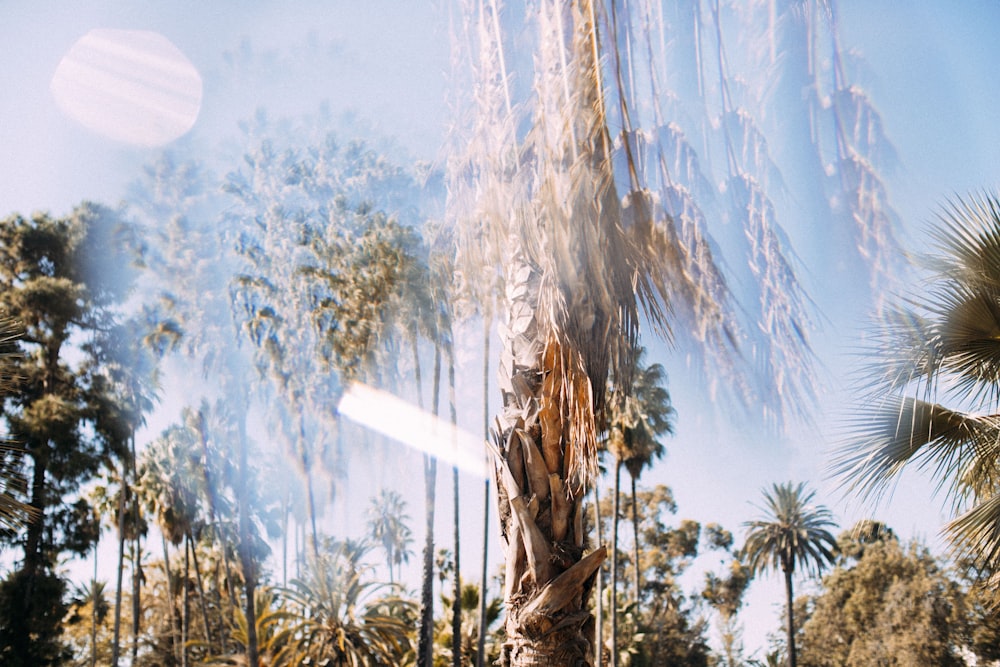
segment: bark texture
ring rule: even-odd
[[[540,340],[536,311],[538,305],[540,272],[516,252],[508,266],[506,301],[508,309],[507,323],[501,326],[502,349],[499,373],[503,410],[494,435],[498,452],[496,471],[502,541],[506,552],[505,591],[507,640],[502,649],[501,664],[516,667],[539,665],[592,666],[593,618],[586,607],[596,573],[606,554],[602,547],[585,556],[582,508],[585,487],[573,463],[568,408],[561,398],[572,385],[566,374],[566,360],[557,342]]]

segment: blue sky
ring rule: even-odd
[[[155,29],[173,41],[200,70],[206,85],[202,116],[194,131],[177,145],[197,153],[263,104],[275,115],[312,113],[325,99],[335,111],[351,110],[419,157],[434,160],[447,125],[446,82],[448,63],[447,12],[435,3],[327,2],[323,14],[312,9],[290,12],[284,4],[222,2],[210,3],[97,2],[78,5],[13,1],[0,4],[0,214],[46,209],[60,215],[84,198],[115,204],[138,168],[157,152],[112,143],[83,129],[61,115],[48,92],[52,73],[73,42],[93,27]],[[858,0],[838,3],[842,48],[856,49],[863,60],[863,85],[874,101],[900,157],[900,167],[886,177],[891,201],[902,220],[901,239],[916,248],[937,207],[949,197],[1000,186],[1000,123],[995,122],[1000,103],[1000,40],[1000,5],[988,1],[955,3]],[[667,441],[668,457],[647,479],[672,485],[679,505],[678,516],[718,522],[735,531],[758,512],[752,505],[763,486],[790,479],[810,481],[846,527],[872,510],[838,491],[825,474],[828,453],[846,409],[845,398],[863,321],[830,321],[814,338],[822,365],[813,427],[793,425],[786,434],[771,434],[749,418],[726,419],[727,406],[705,411],[702,392],[688,391],[677,359],[657,344],[673,381],[670,387],[679,415],[676,436]],[[907,475],[892,500],[875,512],[905,536],[919,536],[934,541],[945,516],[942,499],[931,499],[933,484],[919,475]],[[748,648],[762,646],[765,632],[777,629],[778,581],[755,584],[745,615]],[[401,485],[409,491],[411,517],[420,516],[422,491],[410,471],[418,460],[411,454],[397,470],[379,468],[374,481]],[[248,38],[268,81],[241,80],[225,67],[221,51],[237,53]],[[296,59],[311,39],[320,45],[326,59],[300,79],[282,79],[283,58]],[[472,546],[464,556],[466,564],[480,559],[475,520],[470,519],[466,532]],[[817,303],[834,303],[838,296],[836,285],[811,285]],[[478,483],[465,479],[470,508],[479,508]],[[464,353],[472,368],[479,364],[474,343]],[[482,418],[473,413],[467,426],[474,430]],[[451,520],[441,510],[441,535]],[[344,507],[330,517],[348,515]]]

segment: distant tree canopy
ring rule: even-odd
[[[925,547],[916,542],[903,545],[889,529],[871,530],[872,524],[867,522],[839,536],[841,557],[834,570],[824,578],[822,593],[798,600],[802,622],[796,631],[801,664],[819,667],[844,667],[852,665],[936,665],[944,667],[967,664],[959,652],[968,639],[963,589]]]

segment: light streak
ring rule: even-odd
[[[471,433],[451,424],[435,415],[389,393],[363,384],[354,383],[345,392],[338,406],[339,413],[354,422],[419,451],[454,465],[464,472],[485,479],[487,474],[486,443]]]

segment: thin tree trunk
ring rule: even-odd
[[[184,539],[185,549],[184,570],[182,600],[181,651],[182,649],[182,667],[188,667],[188,646],[190,619],[189,596],[190,552],[190,540],[186,535]]]
[[[98,563],[98,554],[99,538],[94,547],[94,570],[91,593],[92,603],[91,654],[91,667],[96,667],[97,655],[97,615],[98,603],[96,595],[97,589]]]
[[[791,567],[784,569],[784,576],[785,580],[787,613],[786,617],[787,623],[787,663],[788,667],[796,667],[797,662],[794,635],[793,591],[793,584],[792,580],[793,574]]]
[[[141,611],[141,536],[139,528],[139,498],[137,493],[132,493],[132,524],[134,533],[133,538],[132,587],[132,641],[131,656],[133,666],[137,660]],[[130,434],[130,466],[131,478],[133,485],[137,483],[135,437],[134,432]]]
[[[631,509],[633,528],[633,552],[635,601],[637,608],[641,600],[641,571],[639,559],[640,548],[639,547],[639,531],[637,505],[637,480],[635,476],[630,475],[631,479],[631,495],[632,505]]]
[[[434,553],[434,525],[437,461],[434,457],[424,455],[425,485],[426,530],[423,557],[420,630],[417,660],[418,667],[431,667],[433,663],[433,603]],[[440,345],[435,345],[434,371],[432,397],[432,413],[437,417],[439,400],[441,365],[441,354]]]
[[[192,556],[196,577],[196,582],[198,587],[200,607],[203,619],[203,630],[205,634],[205,641],[210,646],[212,640],[209,626],[208,613],[205,593],[201,571],[196,551],[194,547],[195,543],[193,537],[189,532],[189,540],[192,546]]]
[[[229,561],[225,535],[219,518],[217,486],[212,475],[211,466],[211,459],[208,442],[208,427],[204,409],[199,409],[197,429],[204,459],[203,474],[206,486],[208,499],[209,520],[214,529],[216,537],[220,544],[225,573],[225,586],[230,599],[230,603],[235,606],[239,603],[233,587],[232,569]],[[224,626],[220,617],[220,641],[225,653],[226,640]],[[221,592],[217,590],[217,599],[220,609],[220,616],[222,607]]]
[[[131,664],[136,664],[138,651],[141,609],[141,537],[138,532],[137,522],[132,524],[136,533],[133,539],[132,586],[132,631]]]
[[[111,667],[118,667],[120,654],[120,636],[122,592],[125,549],[125,521],[126,499],[125,472],[126,463],[122,461],[121,485],[119,497],[119,510],[118,533],[119,545],[114,627],[113,632],[112,654]]]
[[[170,565],[168,545],[166,535],[161,531],[161,536],[166,577],[167,590],[166,594],[171,632],[169,633],[170,651],[172,656],[178,660],[176,636],[175,634],[177,625],[176,612],[174,601],[174,596],[173,573]]]
[[[483,537],[479,608],[479,625],[477,645],[476,667],[485,667],[485,642],[487,630],[487,622],[486,613],[487,605],[489,526],[490,500],[490,482],[487,474],[484,484]],[[489,430],[489,360],[491,319],[484,315],[483,345],[483,431],[484,443],[490,438]]]
[[[257,667],[259,663],[258,655],[255,600],[255,593],[257,582],[256,564],[253,556],[250,535],[249,479],[248,444],[245,415],[238,416],[239,432],[239,477],[238,500],[240,544],[239,555],[243,572],[245,595],[245,614],[247,629],[246,659],[249,667]]]
[[[288,533],[291,496],[289,492],[286,496],[283,508],[282,543],[282,586],[287,588],[288,574],[287,562],[288,558]]]
[[[462,638],[461,634],[462,616],[462,602],[460,564],[460,503],[459,472],[457,466],[452,467],[453,494],[454,568],[454,595],[452,605],[452,667],[462,667]],[[457,416],[455,367],[453,343],[449,333],[449,339],[446,344],[448,367],[449,397],[449,413],[454,444],[457,449]]]
[[[597,570],[596,576],[595,633],[595,667],[602,667],[603,659],[603,601],[604,579],[604,565]],[[597,545],[603,544],[599,494],[599,484],[594,485],[594,516],[597,535]]]
[[[620,509],[620,480],[621,462],[616,460],[613,506],[612,534],[611,541],[612,545],[610,610],[611,616],[611,647],[609,663],[609,667],[616,667],[618,655],[618,621],[617,617],[618,607],[617,593],[618,577],[618,529]]]

